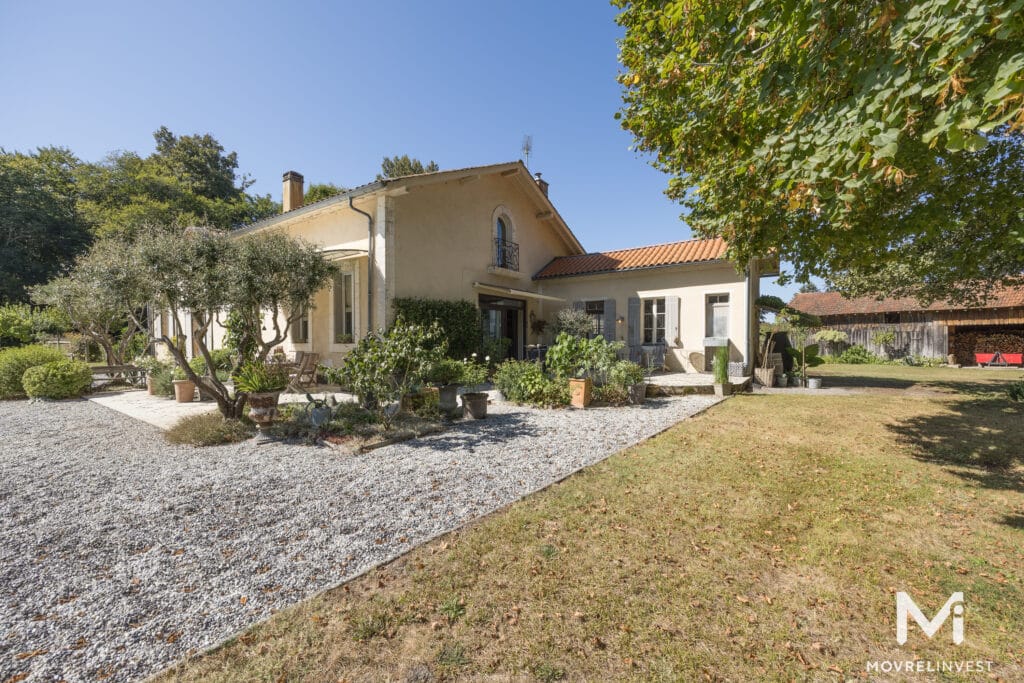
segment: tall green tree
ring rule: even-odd
[[[30,154],[0,151],[0,303],[28,301],[28,287],[47,281],[89,244],[90,236],[86,222],[78,209],[78,192],[74,175],[81,162],[67,149],[47,147]]]
[[[98,235],[118,234],[131,237],[141,225],[208,225],[222,229],[228,229],[278,212],[280,207],[267,196],[249,195],[246,191],[253,181],[238,172],[237,152],[226,152],[221,144],[210,134],[177,136],[164,126],[153,133],[157,149],[147,157],[128,151],[114,152],[100,163],[81,166],[78,174],[81,196],[80,209]]]
[[[777,4],[755,0],[614,0],[625,35],[620,44],[624,105],[619,115],[641,150],[655,154],[654,165],[671,175],[667,195],[683,203],[698,234],[725,236],[736,261],[773,252],[794,264],[794,276],[802,282],[812,275],[835,278],[838,285],[879,293],[913,293],[923,298],[969,298],[1002,282],[1016,282],[1024,270],[1024,194],[1019,183],[1024,123],[1024,5],[1021,0],[915,0],[857,3],[840,0],[786,0]]]
[[[439,166],[434,160],[425,165],[419,160],[405,155],[397,156],[391,157],[384,156],[381,166],[381,171],[376,177],[377,182],[381,180],[425,173],[435,172],[439,170]]]

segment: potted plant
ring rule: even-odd
[[[277,407],[280,394],[287,387],[289,379],[288,369],[280,363],[268,363],[257,361],[251,361],[243,366],[235,377],[235,388],[237,392],[246,394],[246,399],[250,408],[249,416],[261,429],[270,424],[277,417]]]
[[[194,382],[188,378],[181,368],[175,368],[173,375],[173,381],[175,400],[179,403],[188,403],[193,402],[195,398],[196,386]]]
[[[760,356],[761,366],[754,369],[754,374],[757,381],[764,387],[771,387],[774,383],[775,368],[772,362],[771,356],[774,347],[773,336],[774,331],[773,327],[768,327],[762,326],[761,333],[761,341]]]
[[[712,364],[713,382],[715,395],[719,397],[723,397],[732,394],[732,387],[729,381],[728,368],[729,356],[728,347],[721,346],[716,349]]]
[[[156,395],[161,373],[168,373],[173,372],[169,364],[161,361],[153,356],[143,355],[133,359],[132,364],[140,369],[144,372],[147,392],[150,395]]]
[[[484,419],[487,414],[488,393],[476,390],[487,380],[487,366],[476,361],[476,353],[470,358],[462,362],[460,383],[469,388],[470,391],[463,393],[461,397],[463,406],[463,416],[472,419]]]
[[[444,358],[433,364],[427,378],[429,382],[435,385],[439,391],[438,400],[440,409],[447,415],[454,415],[458,408],[458,386],[463,377],[463,364],[453,359]]]

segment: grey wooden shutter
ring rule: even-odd
[[[665,323],[665,337],[667,345],[673,347],[680,345],[679,341],[680,333],[679,325],[680,315],[680,298],[676,296],[667,296],[665,299],[666,312]]]
[[[631,297],[628,299],[627,332],[627,342],[632,354],[632,349],[639,351],[642,337],[641,322],[641,300],[637,297]]]
[[[617,339],[616,318],[616,299],[609,298],[604,300],[604,339],[612,341]]]

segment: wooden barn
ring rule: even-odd
[[[955,357],[955,362],[964,365],[977,364],[977,354],[1024,354],[1024,287],[1000,289],[981,306],[972,309],[939,301],[923,307],[914,298],[890,298],[878,300],[870,298],[848,299],[836,292],[799,293],[794,297],[788,306],[820,317],[825,327],[847,332],[850,344],[860,344],[877,354],[894,358],[917,356],[940,358]],[[874,343],[876,332],[893,332],[896,340],[886,348]]]

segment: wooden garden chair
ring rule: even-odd
[[[290,378],[289,389],[300,392],[307,387],[315,385],[317,380],[317,372],[319,357],[320,354],[308,352],[299,352],[303,354],[297,360],[297,368],[295,373],[291,374]]]

